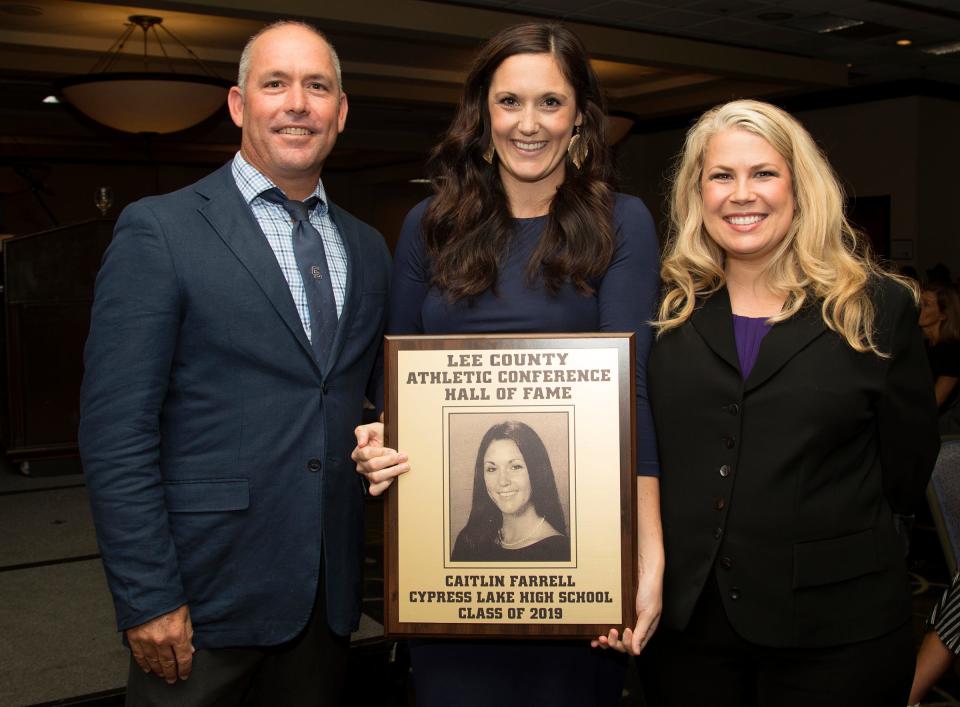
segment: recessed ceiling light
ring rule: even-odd
[[[46,104],[59,104],[60,102],[57,96],[53,95],[49,95],[44,98],[42,102]]]
[[[823,24],[817,31],[820,33],[828,33],[840,31],[859,26],[864,24],[864,21],[852,18],[847,18],[839,16],[834,16],[824,15],[824,20]]]
[[[416,184],[430,184],[432,180],[425,178],[415,178],[407,180],[409,183]]]
[[[907,38],[902,38],[895,41],[898,46],[908,46],[912,45],[912,40],[911,40]]]
[[[929,54],[938,55],[946,55],[960,52],[960,41],[956,42],[953,42],[937,44],[922,48],[921,51]]]
[[[4,4],[0,5],[0,11],[10,15],[27,16],[38,16],[44,14],[44,10],[40,7],[32,5],[22,4],[14,4]]]

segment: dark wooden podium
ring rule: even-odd
[[[104,252],[112,236],[114,219],[97,219],[47,231],[11,238],[4,243],[4,293],[6,372],[5,397],[7,418],[3,427],[3,442],[8,457],[26,471],[30,460],[76,454],[79,413],[79,390],[83,372],[82,353],[88,331],[95,278]]]

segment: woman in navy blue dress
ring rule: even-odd
[[[639,573],[637,625],[588,641],[527,641],[427,640],[410,642],[417,705],[512,705],[549,704],[582,707],[619,704],[625,668],[623,657],[600,647],[638,654],[654,629],[660,613],[663,560],[656,447],[646,391],[646,364],[658,284],[658,249],[651,217],[641,200],[611,190],[612,160],[604,139],[604,108],[598,82],[581,41],[561,25],[533,23],[507,28],[481,48],[467,79],[458,113],[429,161],[435,196],[414,207],[405,220],[395,255],[388,331],[399,334],[429,334],[636,331]],[[382,426],[358,428],[357,469],[369,478],[371,493],[380,493],[411,466],[404,455],[382,446]],[[502,544],[515,550],[541,539],[508,537],[504,531]]]

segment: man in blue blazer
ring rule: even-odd
[[[244,48],[238,84],[229,93],[230,114],[242,131],[241,149],[232,162],[186,189],[136,202],[123,212],[99,274],[85,359],[80,444],[100,547],[118,619],[132,652],[127,704],[319,704],[334,701],[342,681],[349,636],[360,616],[363,490],[349,458],[365,395],[372,400],[383,379],[380,352],[390,259],[381,235],[326,200],[320,171],[346,121],[347,105],[335,51],[317,30],[301,23],[281,22],[264,29]],[[305,269],[297,238],[322,240],[320,261]],[[291,221],[294,206],[313,210]],[[325,285],[325,300],[308,289]]]

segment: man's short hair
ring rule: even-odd
[[[325,42],[329,49],[335,71],[338,86],[342,93],[343,88],[341,68],[339,57],[334,47],[323,32],[311,24],[303,21],[295,20],[279,20],[263,27],[248,40],[243,49],[239,63],[237,84],[242,94],[245,89],[245,85],[248,75],[253,46],[257,39],[267,32],[278,28],[290,26],[303,28],[313,33]]]

